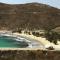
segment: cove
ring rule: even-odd
[[[28,43],[22,40],[23,41],[18,41],[17,42],[16,37],[4,36],[0,36],[0,48],[26,48],[28,45]]]

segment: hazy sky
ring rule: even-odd
[[[59,8],[60,10],[60,0],[0,0],[0,2],[11,4],[20,4],[24,3],[37,2],[46,4]]]

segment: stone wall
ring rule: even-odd
[[[0,60],[60,60],[60,51],[52,51],[40,50],[0,50]]]

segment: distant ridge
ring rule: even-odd
[[[55,8],[51,6],[39,3],[31,3],[21,4],[17,4],[9,5],[11,4],[0,3],[0,29],[5,29],[14,30],[15,28],[15,30],[19,28],[26,29],[31,29],[29,30],[36,29],[52,29],[58,26],[60,26],[60,9]]]

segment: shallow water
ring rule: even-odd
[[[10,37],[4,36],[0,36],[0,48],[24,48],[28,46],[28,43],[22,40],[23,41],[17,41],[15,37]]]
[[[7,34],[0,34],[0,48],[44,48],[43,44],[42,44],[38,41],[25,37],[17,36],[10,36],[9,34],[5,35]]]

